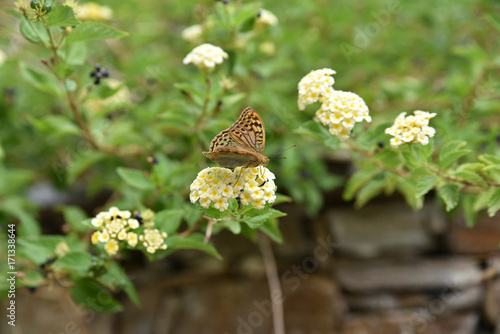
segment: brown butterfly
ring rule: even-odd
[[[265,143],[265,131],[263,121],[257,112],[248,106],[243,111],[237,121],[229,128],[220,132],[212,141],[210,147],[209,152],[202,152],[206,157],[223,167],[231,168],[240,167],[254,167],[262,165],[264,166],[269,163],[269,158],[263,154]]]

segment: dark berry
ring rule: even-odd
[[[385,145],[385,143],[381,141],[382,142],[378,142],[378,146],[379,148],[383,148]]]
[[[52,5],[49,3],[45,3],[42,8],[45,12],[49,13],[52,9]]]
[[[40,1],[36,0],[32,0],[30,3],[30,7],[33,9],[39,9],[41,6]]]
[[[96,85],[98,85],[100,82],[101,78],[105,78],[109,77],[109,72],[107,68],[104,68],[99,65],[99,64],[96,64],[95,67],[95,71],[93,71],[90,73],[90,77],[95,78],[94,83]]]

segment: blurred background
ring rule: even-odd
[[[222,99],[221,119],[211,119],[202,135],[207,145],[216,133],[230,125],[245,106],[251,106],[260,113],[266,126],[266,152],[268,156],[296,143],[298,147],[285,152],[286,160],[272,160],[268,167],[277,175],[278,191],[294,199],[276,207],[289,215],[279,220],[283,242],[272,244],[282,287],[286,330],[288,334],[351,333],[500,333],[500,252],[500,217],[478,217],[476,225],[467,227],[460,212],[445,213],[442,203],[429,194],[422,209],[413,211],[399,194],[378,196],[359,210],[341,197],[346,181],[356,168],[349,151],[341,148],[337,140],[324,144],[302,134],[299,127],[313,116],[315,109],[297,110],[297,83],[312,70],[328,67],[336,70],[334,89],[354,92],[365,100],[373,120],[369,128],[392,121],[400,112],[419,109],[439,113],[441,123],[454,122],[458,111],[471,98],[470,85],[479,77],[498,82],[498,71],[478,66],[486,60],[498,59],[498,31],[492,18],[498,16],[500,5],[493,0],[467,1],[307,1],[291,0],[258,3],[278,17],[278,23],[249,39],[229,39],[216,29],[204,39],[225,49],[231,56],[222,69],[233,81],[232,94]],[[90,218],[105,205],[118,202],[123,209],[140,200],[114,172],[117,165],[147,169],[147,156],[165,155],[188,170],[177,179],[179,189],[187,189],[206,159],[200,152],[192,155],[189,136],[180,120],[184,111],[195,109],[178,83],[203,81],[195,67],[182,65],[182,60],[199,42],[181,37],[185,28],[200,23],[214,11],[215,1],[115,1],[95,2],[108,7],[103,21],[131,35],[96,43],[81,53],[74,69],[78,85],[89,85],[95,64],[109,68],[110,78],[83,107],[99,129],[113,128],[112,145],[143,149],[142,154],[126,156],[102,156],[89,149],[71,126],[47,115],[70,115],[62,95],[52,92],[50,82],[34,81],[26,67],[42,68],[40,58],[50,59],[50,51],[26,41],[19,31],[19,20],[0,10],[0,217],[4,222],[20,221],[23,228],[48,234],[68,233],[68,213],[61,205],[77,207]],[[256,243],[224,229],[212,238],[222,260],[196,250],[181,250],[155,262],[133,253],[120,261],[138,291],[141,307],[134,305],[124,293],[113,296],[125,306],[119,313],[98,313],[84,310],[72,302],[64,285],[44,285],[34,289],[20,288],[16,296],[18,327],[12,329],[2,319],[0,333],[272,333],[271,297],[261,253]],[[490,112],[488,130],[478,134],[484,147],[498,147],[498,99],[479,101],[478,112]],[[14,8],[13,2],[3,2],[3,9]]]

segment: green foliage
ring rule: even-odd
[[[232,124],[244,107],[251,106],[262,116],[266,129],[266,155],[272,159],[268,167],[275,175],[278,192],[275,204],[292,200],[314,217],[323,207],[323,193],[344,185],[343,198],[359,208],[380,195],[402,194],[411,208],[421,209],[425,197],[436,195],[448,212],[463,214],[470,227],[483,210],[493,217],[500,208],[500,153],[498,133],[498,60],[496,43],[500,31],[496,5],[489,0],[459,2],[447,0],[429,6],[426,2],[399,3],[390,8],[386,1],[373,1],[361,7],[349,2],[330,4],[296,0],[265,4],[280,20],[276,26],[259,23],[258,13],[264,3],[214,2],[142,2],[139,11],[135,2],[107,1],[115,16],[83,17],[77,10],[58,1],[40,1],[31,7],[9,8],[0,35],[0,171],[0,216],[3,225],[16,222],[19,268],[25,275],[20,284],[31,286],[51,284],[47,272],[73,284],[71,295],[77,303],[97,312],[117,312],[122,306],[108,294],[124,290],[133,303],[140,304],[134,287],[119,263],[104,247],[104,242],[92,243],[88,235],[98,229],[79,206],[59,205],[55,208],[65,221],[60,235],[43,235],[38,213],[41,207],[25,194],[35,183],[46,182],[59,191],[70,193],[83,188],[89,199],[96,194],[111,194],[109,198],[93,208],[92,215],[113,206],[130,211],[133,219],[150,207],[155,217],[134,230],[139,234],[151,228],[168,234],[164,241],[168,247],[153,253],[140,249],[152,261],[185,249],[195,249],[220,257],[210,238],[225,229],[242,237],[252,238],[263,232],[276,242],[282,242],[278,219],[285,214],[268,204],[261,211],[232,198],[226,211],[189,203],[189,186],[199,171],[212,163],[203,156],[215,135]],[[309,71],[326,67],[336,70],[334,90],[352,91],[362,97],[369,108],[373,122],[356,124],[349,139],[341,142],[313,117],[320,104],[316,103],[299,112],[297,105],[297,84]],[[437,113],[428,124],[437,132],[427,145],[412,141],[393,148],[385,131],[399,113],[419,109]],[[204,42],[222,47],[229,57],[211,71],[181,64],[186,54]],[[349,153],[354,172],[347,180],[331,172],[329,156],[340,148]],[[195,23],[202,27],[201,35],[183,38],[180,31]],[[121,239],[120,254],[139,250]],[[283,154],[287,159],[276,159],[271,155],[297,144]],[[379,27],[375,34],[370,27]]]

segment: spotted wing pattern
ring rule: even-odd
[[[261,118],[256,111],[248,106],[242,113],[236,122],[229,128],[220,132],[212,141],[209,152],[203,152],[208,158],[222,166],[233,168],[239,166],[248,167],[262,165],[266,165],[269,159],[263,155],[265,144],[265,129]]]

